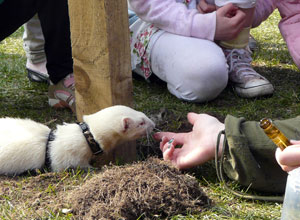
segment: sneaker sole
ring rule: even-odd
[[[263,96],[272,95],[274,91],[274,88],[272,84],[266,84],[264,85],[260,85],[255,87],[247,88],[242,88],[237,86],[236,85],[234,89],[238,96],[242,97],[243,98],[253,98]]]
[[[76,110],[69,106],[69,104],[67,102],[53,98],[49,98],[48,101],[48,102],[51,107],[60,109],[67,108],[72,110],[72,112],[76,112],[74,111]]]

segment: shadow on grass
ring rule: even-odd
[[[273,44],[263,43],[265,44],[261,45],[261,50],[258,51],[255,57],[256,58],[260,59],[277,64],[287,64],[292,65],[293,63],[292,57],[291,57],[289,52],[285,43],[283,44]]]
[[[140,78],[134,78],[134,97],[137,109],[152,114],[154,112],[158,113],[161,108],[169,109],[174,115],[171,120],[178,118],[185,118],[187,113],[191,111],[199,113],[207,113],[212,115],[223,121],[226,115],[229,114],[239,117],[244,117],[250,120],[258,120],[263,117],[282,118],[293,117],[300,114],[299,104],[300,102],[299,97],[300,93],[299,80],[299,72],[291,69],[283,68],[281,66],[271,67],[262,67],[254,66],[255,70],[268,79],[274,85],[275,89],[274,94],[271,96],[261,97],[249,99],[241,98],[236,95],[230,85],[214,100],[206,103],[190,103],[181,101],[169,93],[167,89],[166,84],[156,79],[149,83]]]

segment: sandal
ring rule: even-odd
[[[27,70],[28,75],[27,73],[27,75],[30,81],[35,82],[42,82],[49,83],[49,76],[48,74],[44,74],[44,73],[37,72],[28,68],[26,68]]]
[[[52,85],[50,85],[48,91],[49,101],[49,105],[55,108],[69,108],[73,111],[72,112],[76,113],[75,98],[75,89],[74,74],[72,73],[67,76],[56,84]]]

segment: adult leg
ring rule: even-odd
[[[51,84],[48,91],[49,101],[49,105],[56,108],[69,108],[75,113],[75,94],[74,96],[75,85],[73,71],[73,63],[71,47],[70,30],[70,25],[68,11],[68,0],[38,0],[38,14],[45,40],[45,51],[47,59],[47,68]]]
[[[0,41],[7,37],[15,31],[22,25],[34,16],[38,12],[45,39],[45,51],[47,59],[47,69],[50,76],[50,80],[55,84],[57,83],[69,74],[73,72],[73,62],[71,52],[70,29],[67,0],[9,0],[3,2],[0,6]]]
[[[74,83],[73,68],[73,62],[71,52],[70,27],[69,21],[67,0],[9,0],[0,5],[0,40],[2,40],[13,32],[30,19],[37,13],[38,13],[45,39],[45,51],[47,59],[47,68],[51,81],[56,85],[51,85],[49,88],[49,104],[54,107],[64,107],[71,108],[74,113],[75,109]]]
[[[40,21],[45,40],[45,51],[47,59],[47,68],[50,79],[55,85],[61,80],[71,73],[73,73],[73,63],[71,50],[70,27],[68,11],[68,5],[67,0],[37,0],[38,14]]]
[[[23,45],[23,47],[26,53],[27,60],[34,64],[46,61],[46,56],[44,50],[44,46],[45,42],[43,34],[41,27],[40,22],[37,15],[33,16],[28,22],[24,24]]]
[[[38,16],[37,17],[37,13],[33,18],[31,18],[28,22],[24,24],[23,43],[23,47],[25,51],[27,59],[26,68],[28,73],[28,77],[31,81],[38,82],[48,82],[49,78],[46,67],[46,62],[47,64],[44,48],[45,41]]]
[[[31,18],[33,17],[37,10],[36,5],[36,0],[8,0],[3,2],[0,6],[0,41],[1,41],[13,33],[21,26]]]
[[[154,73],[161,79],[167,83],[168,90],[174,95],[180,99],[195,102],[205,102],[214,99],[223,91],[227,84],[228,78],[228,69],[224,55],[220,47],[210,41],[200,39],[181,36],[165,32],[155,43],[151,52],[151,67]]]

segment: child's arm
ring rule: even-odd
[[[152,23],[159,28],[168,32],[180,35],[210,40],[226,40],[229,38],[233,38],[236,33],[241,30],[235,30],[239,29],[244,18],[244,14],[239,11],[237,11],[236,15],[232,17],[227,17],[228,13],[236,8],[236,7],[231,4],[227,7],[223,7],[216,12],[204,14],[199,13],[197,9],[188,9],[183,3],[179,3],[174,0],[129,0],[129,6],[144,21]],[[223,25],[217,25],[218,23]],[[227,33],[223,33],[224,30]]]
[[[143,20],[147,22],[152,23],[157,27],[168,32],[180,35],[199,38],[203,39],[214,40],[215,31],[216,23],[216,13],[202,15],[195,9],[188,9],[185,4],[176,2],[175,0],[128,0],[130,8]]]
[[[288,147],[282,151],[278,148],[276,151],[276,159],[279,164],[284,171],[288,172],[298,167],[300,167],[300,141],[297,141],[291,140],[292,145]]]

